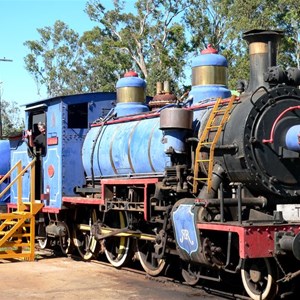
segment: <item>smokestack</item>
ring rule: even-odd
[[[277,51],[278,43],[283,35],[283,31],[261,30],[253,30],[243,33],[243,39],[247,41],[249,45],[250,65],[250,79],[248,87],[246,92],[252,92],[256,89],[261,86],[269,87],[268,84],[264,80],[264,73],[267,72],[268,68],[276,65]]]

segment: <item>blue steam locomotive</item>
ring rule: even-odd
[[[250,61],[250,80],[239,82],[239,97],[233,96],[227,86],[227,60],[210,46],[194,61],[192,67],[192,88],[187,98],[179,100],[170,93],[168,83],[158,83],[156,97],[148,99],[145,93],[146,83],[132,70],[117,82],[116,93],[95,93],[57,97],[25,105],[26,127],[36,137],[39,122],[46,124],[45,150],[39,152],[24,139],[10,143],[1,140],[0,149],[1,153],[0,175],[9,169],[7,162],[12,165],[21,160],[24,167],[36,156],[35,196],[45,204],[37,219],[37,240],[41,248],[59,246],[64,253],[69,253],[74,246],[84,260],[102,253],[113,266],[122,268],[129,260],[137,259],[148,274],[156,276],[163,272],[170,257],[179,257],[183,278],[188,284],[195,285],[199,279],[218,281],[226,274],[240,274],[245,292],[253,299],[269,299],[290,294],[296,286],[295,282],[300,272],[300,196],[299,156],[300,106],[300,70],[292,68],[284,70],[276,65],[277,44],[283,34],[279,31],[252,30],[243,35],[249,45]],[[31,191],[30,181],[31,171],[23,175],[22,199],[29,199]],[[17,188],[11,188],[8,207],[12,209],[16,206],[18,195]],[[0,201],[8,201],[6,196]]]

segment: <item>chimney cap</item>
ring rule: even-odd
[[[211,46],[211,44],[208,44],[207,48],[201,51],[201,54],[218,54],[218,51]]]
[[[250,30],[243,33],[243,39],[249,42],[258,41],[262,40],[261,41],[263,42],[272,39],[278,40],[284,35],[284,31],[280,30],[272,30],[256,29],[252,29],[254,30]]]
[[[138,77],[138,74],[133,70],[131,70],[127,72],[124,74],[124,77]]]

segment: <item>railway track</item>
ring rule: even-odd
[[[154,277],[149,275],[144,271],[139,269],[138,266],[134,266],[130,267],[122,267],[121,271],[137,274],[144,277],[149,280],[160,283],[167,284],[175,284],[189,290],[190,293],[193,297],[202,296],[202,298],[205,293],[205,297],[213,297],[210,299],[215,299],[222,300],[220,299],[245,300],[252,300],[248,297],[234,292],[226,292],[221,290],[217,288],[218,283],[208,283],[209,286],[205,286],[200,284],[193,286],[191,286],[181,281],[178,277],[180,277],[180,274],[175,274],[175,276],[168,276],[170,275],[162,276],[158,276]],[[104,265],[102,266],[113,267],[109,263],[95,259],[92,259],[91,262],[95,264]]]

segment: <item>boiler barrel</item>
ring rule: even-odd
[[[92,171],[94,177],[128,176],[129,175],[139,175],[152,173],[157,174],[163,174],[165,167],[170,165],[170,157],[164,153],[163,134],[159,129],[160,119],[157,117],[150,119],[143,119],[127,122],[121,122],[104,125],[94,126],[88,133],[84,142],[82,153],[82,159],[85,171],[88,178],[92,176]]]

